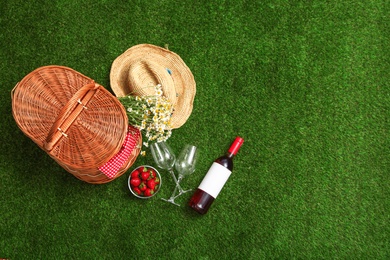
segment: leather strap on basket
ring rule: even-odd
[[[78,90],[62,109],[50,130],[46,139],[43,146],[49,153],[60,139],[67,136],[66,132],[76,119],[83,110],[83,109],[87,109],[87,105],[90,100],[94,95],[96,91],[100,86],[93,81],[92,82],[84,86]]]

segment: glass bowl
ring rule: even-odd
[[[147,165],[141,165],[133,170],[130,174],[128,180],[128,186],[131,193],[138,198],[144,199],[148,199],[154,197],[159,191],[161,187],[161,176],[157,169],[151,166]]]

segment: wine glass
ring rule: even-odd
[[[171,174],[177,186],[180,186],[178,182],[174,172],[173,169],[176,159],[176,158],[170,146],[165,142],[155,142],[157,143],[153,143],[150,147],[153,158],[158,167],[162,169],[168,170]],[[176,205],[181,206],[180,205],[174,202],[174,198],[170,197],[172,198],[166,199],[162,199],[164,200],[172,203]]]
[[[192,174],[195,170],[196,163],[198,159],[199,154],[198,150],[196,146],[187,144],[181,152],[178,157],[175,163],[175,167],[178,173],[178,184],[182,181],[182,179],[188,175]],[[175,194],[177,189],[179,190],[179,191],[178,195],[174,196],[174,199],[183,194],[192,190],[192,189],[187,190],[183,190],[180,185],[177,185],[175,188],[173,195]]]

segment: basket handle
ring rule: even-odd
[[[19,84],[19,82],[18,82],[11,91],[11,100],[13,100],[14,94],[14,93],[16,89]]]
[[[100,86],[93,81],[92,82],[84,86],[78,90],[62,109],[50,130],[46,139],[43,145],[44,149],[50,152],[58,141],[63,137],[67,137],[66,133],[69,128],[77,118],[82,111],[87,108],[87,104],[94,95],[96,91]]]

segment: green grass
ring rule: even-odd
[[[389,55],[390,51],[389,2],[382,0],[352,1],[292,1],[275,0],[253,1],[116,1],[76,1],[72,0],[34,1],[7,0],[0,3],[0,110],[2,117],[0,129],[0,257],[18,259],[308,259],[390,259],[390,126]],[[174,131],[169,143],[177,153],[187,143],[193,143],[201,149],[201,156],[196,172],[182,182],[185,188],[196,188],[213,160],[224,152],[236,135],[241,135],[245,142],[235,161],[234,173],[206,216],[199,216],[186,206],[190,193],[179,199],[183,206],[178,208],[159,199],[169,196],[175,185],[167,173],[162,171],[164,185],[156,198],[143,202],[131,196],[127,188],[127,174],[105,185],[91,185],[78,180],[61,168],[19,130],[12,116],[10,93],[15,84],[31,71],[41,66],[53,64],[68,66],[92,78],[110,90],[109,73],[112,61],[128,48],[141,42],[162,46],[169,44],[169,49],[180,55],[193,72],[197,85],[197,92],[192,115],[184,126]],[[149,155],[137,159],[135,165],[154,163]]]

